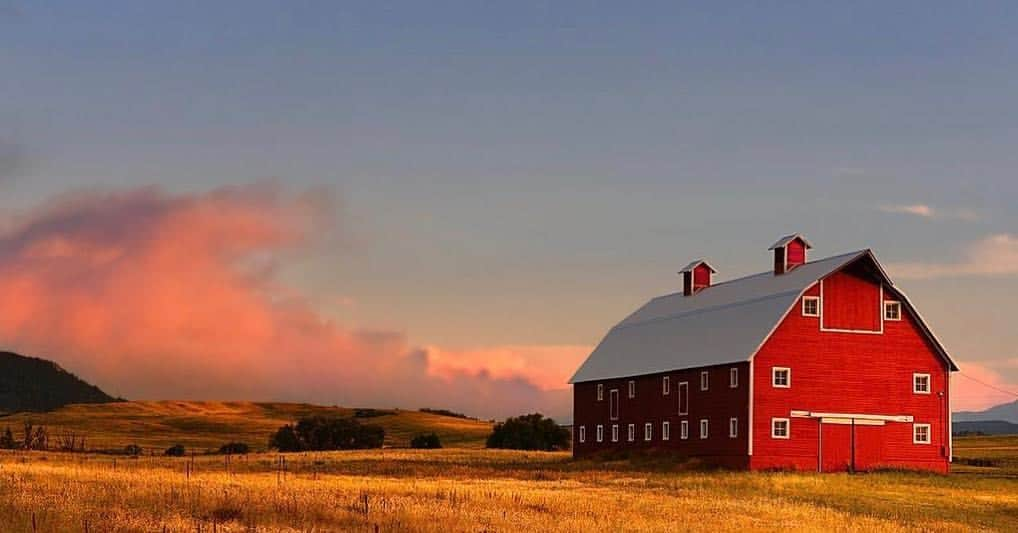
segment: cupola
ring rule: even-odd
[[[713,274],[717,271],[707,263],[705,259],[699,259],[690,263],[679,272],[683,277],[683,295],[690,296],[712,285]]]
[[[784,236],[772,245],[769,249],[774,252],[774,271],[775,275],[780,275],[790,271],[799,266],[807,262],[807,250],[813,248],[811,244],[800,232],[795,234]]]

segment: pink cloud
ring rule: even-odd
[[[979,411],[1000,404],[1014,401],[1015,397],[1003,391],[1018,392],[1018,383],[1012,383],[1005,379],[1002,375],[985,364],[969,362],[965,362],[962,366],[962,375],[953,375],[952,380],[952,408],[956,411]]]
[[[333,202],[321,190],[295,196],[272,184],[224,188],[201,194],[173,195],[154,188],[107,192],[84,192],[62,196],[14,221],[0,239],[0,292],[5,298],[4,313],[0,313],[0,341],[5,347],[52,359],[112,392],[134,398],[269,399],[355,405],[451,408],[485,416],[502,416],[537,410],[563,415],[570,411],[565,369],[575,362],[576,351],[557,348],[488,348],[467,352],[414,348],[400,333],[354,329],[327,319],[275,275],[276,261],[309,245],[333,209]]]

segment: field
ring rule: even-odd
[[[427,531],[707,531],[791,529],[821,531],[1018,531],[1018,437],[958,439],[958,455],[971,462],[988,461],[992,466],[958,466],[959,473],[948,476],[895,472],[853,475],[794,473],[707,472],[660,461],[599,463],[571,460],[567,454],[463,449],[425,450],[394,449],[286,455],[268,454],[182,458],[144,457],[133,459],[104,455],[31,452],[0,453],[0,532],[97,531]]]
[[[62,436],[84,437],[86,448],[92,450],[121,450],[129,444],[139,445],[148,452],[160,453],[169,446],[179,443],[191,451],[217,450],[222,444],[233,441],[245,442],[255,450],[265,450],[270,434],[281,426],[309,415],[354,416],[356,409],[287,403],[155,401],[133,401],[120,403],[72,405],[47,413],[27,413],[0,417],[0,431],[9,426],[17,435],[25,421],[48,427],[52,439]],[[406,447],[413,434],[435,431],[446,445],[480,449],[491,430],[492,423],[406,410],[380,410],[376,412],[382,416],[362,417],[361,422],[382,425],[386,430],[386,445]]]

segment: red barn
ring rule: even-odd
[[[735,468],[837,471],[898,467],[948,472],[951,454],[950,373],[958,368],[903,292],[893,283],[869,249],[808,262],[810,243],[800,234],[783,237],[770,248],[774,254],[773,270],[717,284],[712,283],[715,270],[704,260],[694,261],[682,270],[684,291],[654,298],[611,329],[570,380],[574,385],[574,456],[580,457],[609,451],[652,450]]]

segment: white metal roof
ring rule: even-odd
[[[806,263],[782,275],[769,271],[717,284],[691,296],[685,296],[680,292],[654,298],[613,328],[609,332],[572,377],[570,383],[656,373],[685,368],[748,361],[802,293],[812,284],[870,252],[862,250]]]

